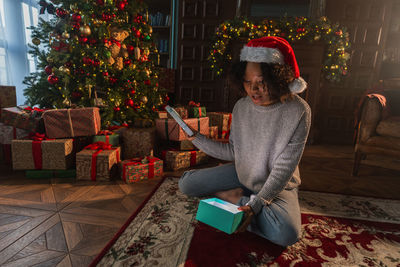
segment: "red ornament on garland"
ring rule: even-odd
[[[102,6],[104,5],[104,0],[96,0],[97,5]]]
[[[130,94],[134,95],[136,92],[133,88],[131,91],[130,89]]]
[[[134,107],[135,105],[134,101],[131,99],[126,99],[125,101],[125,105],[130,107]]]
[[[113,84],[117,82],[117,79],[114,77],[109,77],[109,82]]]
[[[121,11],[122,11],[124,10],[127,3],[126,1],[118,1],[116,4],[117,8]]]
[[[103,76],[107,77],[109,75],[108,72],[103,72]]]
[[[58,81],[58,77],[53,74],[52,74],[48,76],[48,82],[53,85],[57,83]]]
[[[151,81],[150,83],[150,80],[145,80],[144,83],[146,85],[150,85]]]
[[[128,66],[131,65],[132,61],[131,63],[131,60],[128,58],[124,60],[124,65]]]
[[[116,112],[118,112],[122,109],[121,108],[117,106],[112,109]]]
[[[51,73],[52,75],[52,67],[50,66],[46,66],[44,70],[45,70],[46,74],[50,75]]]

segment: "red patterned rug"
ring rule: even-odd
[[[290,247],[285,248],[275,245],[260,237],[249,232],[233,235],[229,235],[196,221],[195,216],[199,199],[189,198],[178,191],[177,178],[166,178],[128,221],[91,264],[91,266],[159,266],[167,267],[174,266],[237,266],[241,267],[266,266],[400,266],[400,201],[322,193],[300,191],[300,203],[302,214],[302,239]]]

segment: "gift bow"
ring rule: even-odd
[[[97,150],[109,150],[113,149],[111,145],[112,144],[108,144],[105,142],[99,141],[94,143],[93,143],[85,147],[84,149]]]
[[[195,107],[200,107],[200,102],[196,103],[195,101],[189,101],[189,104],[187,105]]]
[[[39,112],[43,112],[46,110],[35,107],[33,108],[29,106],[27,107],[25,107],[24,110],[31,112],[35,111]]]
[[[112,131],[108,130],[103,130],[99,132],[98,135],[111,135],[114,133]]]
[[[47,138],[45,134],[41,134],[36,132],[34,133],[29,133],[29,134],[28,138],[32,140],[37,141],[49,140],[51,139]]]

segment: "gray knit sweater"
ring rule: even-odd
[[[251,206],[255,214],[259,213],[263,205],[268,205],[282,190],[295,188],[301,183],[298,167],[304,148],[310,128],[311,112],[309,105],[300,97],[295,95],[293,100],[289,100],[284,103],[279,102],[268,106],[259,106],[254,104],[249,96],[241,99],[235,104],[232,115],[232,122],[229,143],[223,143],[214,141],[198,133],[192,143],[210,156],[229,161],[234,161],[239,180],[243,185],[254,192],[247,205]]]

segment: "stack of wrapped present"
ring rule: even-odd
[[[167,118],[161,118],[161,114],[156,121],[157,136],[163,139],[162,149],[161,150],[160,155],[164,162],[165,168],[169,170],[177,170],[186,168],[208,162],[208,157],[204,152],[197,149],[188,139],[187,135],[170,115],[168,113]],[[210,136],[209,118],[207,117],[206,108],[197,103],[191,101],[188,106],[178,106],[174,108],[185,122],[191,127],[202,134]]]

